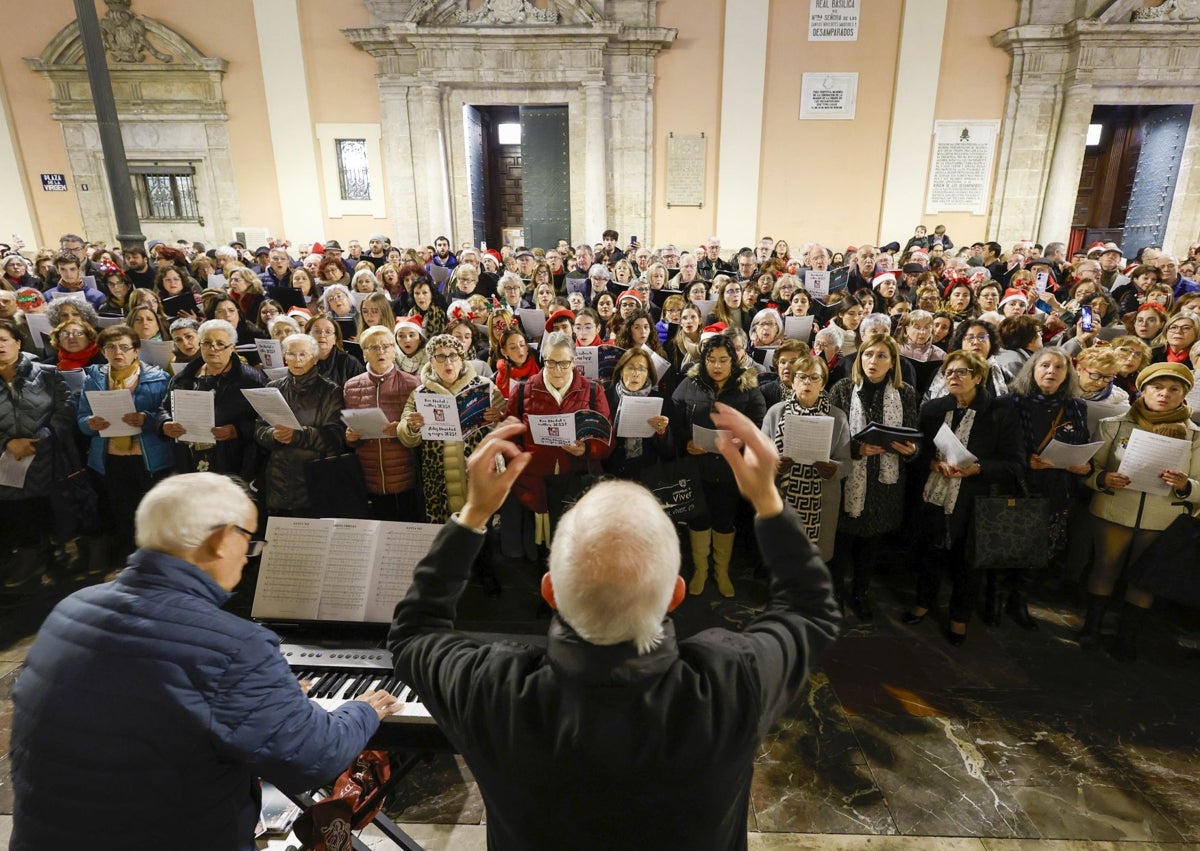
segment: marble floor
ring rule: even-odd
[[[852,620],[809,686],[763,742],[756,761],[748,825],[751,849],[970,849],[974,851],[1200,848],[1200,652],[1177,644],[1180,632],[1196,628],[1195,613],[1158,605],[1143,634],[1139,664],[1119,665],[1102,652],[1083,654],[1071,638],[1080,623],[1078,602],[1039,586],[1033,611],[1041,628],[1025,632],[1010,620],[991,628],[975,620],[963,648],[949,646],[934,615],[913,629],[899,622],[911,593],[911,578],[898,560],[876,579],[875,624],[863,628]],[[479,790],[461,757],[434,756],[402,782],[387,812],[428,849],[484,849],[486,812]],[[491,631],[542,633],[547,623],[536,616],[536,568],[520,562],[500,562],[497,569],[506,592],[494,599],[471,587],[460,609],[462,625]],[[734,573],[739,594],[729,601],[710,593],[686,600],[675,616],[682,635],[715,625],[738,629],[765,601],[765,588],[745,563]],[[12,800],[7,768],[12,687],[36,626],[15,640],[0,639],[0,848],[8,835]],[[363,837],[372,847],[386,848],[367,832]]]

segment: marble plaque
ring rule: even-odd
[[[1000,123],[996,121],[937,121],[935,125],[934,147],[927,196],[925,214],[935,214],[945,212],[968,212],[978,215],[985,215],[993,170],[992,166]]]
[[[705,135],[678,135],[670,133],[667,140],[666,203],[668,207],[677,206],[689,206],[702,207],[704,200],[705,178],[706,140]]]
[[[802,99],[799,118],[804,119],[851,119],[855,118],[858,73],[828,73],[816,72],[803,74],[802,89]]]

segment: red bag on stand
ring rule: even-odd
[[[350,851],[352,833],[361,829],[373,820],[382,807],[393,767],[389,753],[383,750],[364,750],[356,759],[354,764],[335,781],[330,795],[307,809],[296,821],[293,829],[307,851]]]

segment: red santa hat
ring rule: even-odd
[[[428,340],[428,332],[423,328],[422,319],[419,315],[414,315],[400,318],[396,321],[395,332],[405,328],[416,331],[424,340]]]
[[[1029,302],[1028,296],[1022,290],[1014,288],[1010,288],[1005,291],[1004,295],[999,304],[999,308],[1003,309],[1004,305],[1015,300],[1020,300],[1024,305],[1028,306]]]
[[[702,342],[707,339],[721,334],[726,330],[727,326],[725,323],[717,322],[709,325],[704,328],[701,334],[701,340]]]

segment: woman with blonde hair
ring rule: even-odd
[[[368,295],[359,305],[359,313],[357,321],[357,333],[356,338],[361,344],[361,337],[365,330],[372,327],[383,327],[391,333],[395,326],[396,321],[392,311],[391,302],[383,291],[375,291]]]
[[[748,333],[753,315],[742,310],[742,295],[743,285],[727,275],[718,275],[713,282],[716,289],[716,303],[711,314],[704,319],[705,326],[719,322],[728,327],[738,328]]]

